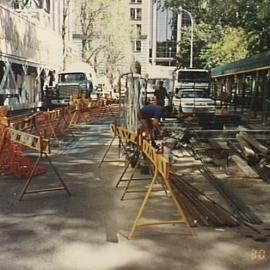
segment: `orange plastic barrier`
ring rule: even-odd
[[[3,175],[7,171],[9,166],[8,165],[8,154],[5,150],[6,134],[6,128],[4,126],[0,125],[0,175]]]
[[[119,105],[116,104],[110,105],[111,103],[107,101],[109,100],[103,99],[94,100],[82,98],[71,97],[71,105],[75,110],[74,112],[69,126],[80,123],[81,122],[89,122],[91,121],[100,119],[111,116],[114,117],[118,115],[119,113]]]
[[[27,157],[24,150],[24,147],[12,142],[10,138],[10,131],[6,128],[0,127],[0,133],[1,131],[0,140],[0,174],[3,175],[10,172],[16,176],[16,177],[24,179],[28,178],[34,166],[32,160]],[[46,173],[47,171],[45,168],[39,167],[34,171],[34,176]]]

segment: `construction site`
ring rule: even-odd
[[[0,63],[0,198],[0,270],[252,270],[270,270],[270,121],[270,58],[268,25],[264,25],[269,14],[264,8],[265,2],[253,4],[243,1],[227,2],[223,9],[222,1],[141,0],[119,1],[95,0],[0,0],[1,25]]]
[[[1,257],[0,261],[1,269],[191,269],[269,269],[269,253],[270,229],[269,202],[268,127],[253,121],[231,116],[215,117],[212,122],[201,117],[167,118],[162,122],[164,137],[153,144],[144,139],[140,133],[127,127],[135,120],[129,113],[132,98],[125,102],[74,98],[71,106],[47,112],[40,112],[25,116],[10,116],[5,108],[1,108],[1,142],[0,146],[1,174]],[[225,128],[219,129],[222,117]]]

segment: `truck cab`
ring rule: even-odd
[[[87,63],[81,63],[76,65],[72,65],[63,71],[58,73],[58,77],[56,89],[56,98],[51,100],[51,103],[55,105],[69,105],[69,100],[71,96],[90,98],[93,90],[96,86],[96,76],[94,71]]]

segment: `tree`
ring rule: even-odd
[[[67,48],[67,32],[69,28],[69,27],[67,24],[67,20],[70,15],[71,12],[70,8],[71,10],[70,4],[70,0],[64,0],[63,3],[63,14],[62,27],[62,31],[61,35],[63,44],[63,65],[64,69],[66,67],[66,63],[68,55]]]
[[[113,81],[116,76],[115,70],[119,73],[129,71],[132,59],[131,60],[132,50],[132,40],[134,37],[134,31],[130,24],[127,11],[127,4],[125,0],[116,0],[112,1],[106,0],[92,0],[90,6],[89,1],[84,1],[81,6],[81,17],[80,21],[82,33],[82,59],[93,67],[96,71],[101,66],[106,66],[106,72],[108,77],[112,78]]]
[[[240,28],[236,28],[226,27],[217,30],[216,33],[221,36],[215,42],[209,41],[204,48],[203,47],[200,53],[200,59],[205,61],[207,63],[207,67],[210,68],[220,65],[226,64],[232,62],[242,59],[246,58],[248,52],[247,48],[246,33]],[[221,27],[216,27],[219,28]]]
[[[247,38],[247,43],[248,55],[252,55],[270,49],[269,38],[270,40],[270,28],[269,24],[270,14],[270,0],[260,0],[252,1],[254,0],[224,1],[210,0],[208,7],[209,12],[207,12],[208,16],[208,21],[213,25],[218,24],[224,27],[228,26],[236,29],[240,27],[245,31]],[[214,4],[215,8],[212,8]]]
[[[190,37],[191,33],[190,32],[190,27],[189,27],[182,28],[182,30],[181,40],[178,44],[179,48],[180,48],[179,52],[177,56],[177,65],[180,67],[189,67],[190,61],[190,41],[191,43]],[[198,52],[199,52],[204,49],[204,48],[211,38],[211,30],[207,24],[203,24],[195,25],[194,26],[194,31],[193,46],[195,50],[193,51]],[[198,68],[202,68],[206,66],[207,66],[207,62],[205,58],[201,58],[200,54],[196,53],[193,56],[193,66]]]
[[[127,1],[119,0],[115,0],[110,3],[110,7],[108,10],[104,25],[104,38],[102,42],[106,47],[104,55],[106,60],[107,70],[110,77],[114,80],[120,73],[124,73],[131,70],[130,69],[132,61],[132,43],[135,38],[137,34],[137,30],[133,29],[129,21],[128,13],[127,12],[128,8]]]
[[[225,41],[227,45],[222,47],[222,50],[224,54],[233,56],[230,58],[249,56],[270,49],[270,27],[269,23],[270,17],[270,0],[236,0],[221,0],[167,0],[166,5],[174,8],[181,6],[191,12],[197,24],[205,23],[212,29],[212,37],[210,38],[212,45],[208,42],[205,47],[195,47],[195,54],[200,55],[205,62],[206,50],[210,49],[209,56],[211,52],[214,59],[220,51],[221,54],[221,45]],[[237,44],[240,38],[232,33],[236,33],[239,29],[241,33],[241,38],[245,45],[246,53],[235,53],[235,49],[234,46],[229,46],[228,43]],[[228,33],[228,29],[230,29],[230,33]],[[232,40],[233,37],[236,40]]]
[[[81,28],[82,50],[82,54],[81,56],[83,61],[88,62],[89,62],[89,55],[88,57],[87,53],[89,50],[90,44],[94,38],[98,38],[99,34],[96,27],[98,23],[103,16],[103,15],[106,11],[107,6],[105,0],[96,1],[92,1],[84,0],[81,2],[80,11],[80,24]]]

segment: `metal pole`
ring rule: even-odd
[[[171,66],[171,52],[172,48],[170,46],[169,48],[169,66]]]
[[[157,51],[157,21],[158,17],[157,10],[157,4],[155,0],[153,3],[153,21],[152,38],[152,65],[156,65]]]
[[[193,66],[193,47],[194,31],[194,25],[193,16],[192,18],[191,13],[189,13],[191,21],[191,37],[190,44],[191,42],[190,47],[190,68],[194,67]]]
[[[177,37],[177,43],[180,44],[182,40],[182,10],[179,8],[177,20],[178,20],[178,24]],[[177,55],[179,52],[180,46],[177,46]]]

